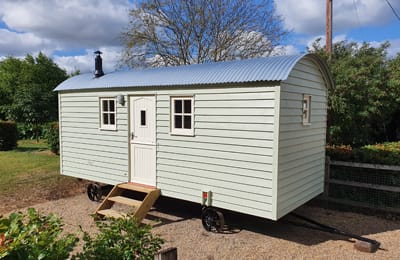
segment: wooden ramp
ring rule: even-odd
[[[96,210],[94,213],[102,217],[109,217],[120,218],[126,216],[126,213],[113,209],[114,203],[126,205],[133,209],[133,216],[138,220],[136,221],[141,222],[156,201],[160,194],[160,190],[154,187],[132,183],[123,183],[115,186]],[[137,199],[137,197],[145,197],[142,199]]]

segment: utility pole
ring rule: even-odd
[[[331,59],[332,45],[332,1],[334,0],[326,0],[326,52],[328,55],[329,60]]]

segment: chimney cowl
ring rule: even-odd
[[[102,67],[102,59],[100,55],[102,52],[98,50],[93,53],[96,54],[95,61],[95,70],[94,74],[96,78],[103,76],[104,74]]]

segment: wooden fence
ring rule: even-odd
[[[325,180],[325,187],[322,199],[336,203],[352,206],[385,211],[385,212],[400,213],[400,166],[386,165],[363,163],[336,161],[331,161],[328,156],[326,163]],[[332,168],[338,166],[352,169],[371,169],[377,171],[376,178],[382,178],[382,174],[379,172],[390,171],[392,175],[394,174],[398,181],[397,185],[366,182],[338,179],[332,176]],[[351,187],[351,189],[362,189],[372,191],[379,198],[375,198],[375,203],[370,203],[367,199],[364,201],[356,200],[352,200],[351,196],[344,198],[336,198],[331,195],[332,186],[342,185],[343,189],[347,187]],[[393,206],[386,206],[384,202],[378,200],[381,198],[380,193],[384,194],[387,198],[388,194],[393,194],[392,200],[394,200]]]

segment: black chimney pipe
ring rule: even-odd
[[[95,70],[94,74],[96,78],[103,76],[104,74],[102,67],[102,59],[100,55],[101,53],[102,55],[102,52],[98,50],[99,51],[95,51],[94,54],[96,54],[95,61]]]

